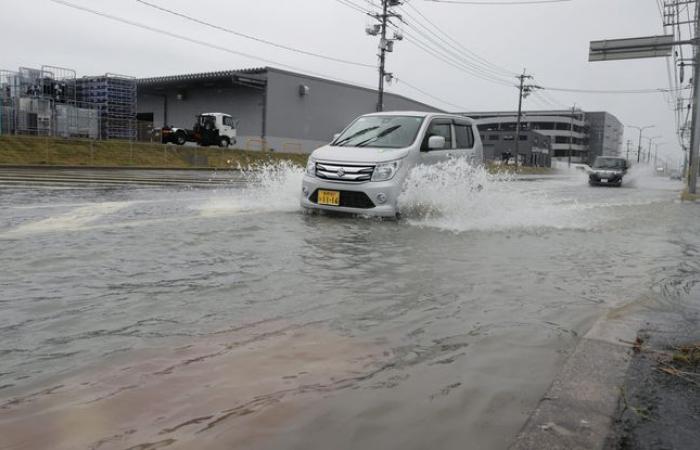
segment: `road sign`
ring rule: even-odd
[[[623,60],[656,57],[666,57],[671,55],[674,42],[674,35],[659,35],[646,37],[594,41],[590,41],[589,61]]]

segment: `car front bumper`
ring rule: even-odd
[[[589,175],[589,182],[593,184],[602,184],[600,185],[609,184],[617,184],[621,183],[623,178],[623,174],[615,173],[617,174],[603,174],[593,173]]]
[[[397,203],[400,192],[400,184],[394,179],[382,182],[344,183],[329,181],[305,175],[302,182],[302,189],[300,201],[301,206],[307,209],[322,210],[353,214],[387,217],[395,217],[398,212]],[[318,189],[340,192],[340,206],[320,205],[317,201],[317,193]],[[380,202],[380,194],[385,195],[385,200]],[[362,207],[358,207],[358,203],[362,203]],[[363,202],[357,202],[359,198]]]

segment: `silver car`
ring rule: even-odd
[[[396,217],[398,213],[398,199],[406,178],[413,167],[423,164],[433,164],[458,157],[467,158],[474,164],[483,164],[483,149],[478,130],[473,120],[463,116],[420,112],[385,112],[365,115],[358,118],[329,144],[316,150],[310,155],[302,185],[301,206],[310,209],[389,217]]]

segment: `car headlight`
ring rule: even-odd
[[[306,174],[310,176],[315,176],[316,174],[316,162],[313,158],[309,157],[307,163],[306,170]]]
[[[401,160],[378,164],[375,168],[371,180],[374,181],[386,181],[392,179],[398,171],[399,167],[400,168]]]

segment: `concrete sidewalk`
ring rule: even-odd
[[[510,448],[514,450],[537,449],[602,449],[610,446],[614,426],[619,413],[618,408],[632,358],[635,342],[641,330],[655,330],[674,329],[678,323],[686,321],[686,311],[664,312],[655,311],[643,302],[637,302],[612,310],[597,322],[582,339],[523,428]],[[700,305],[700,290],[693,297]]]

